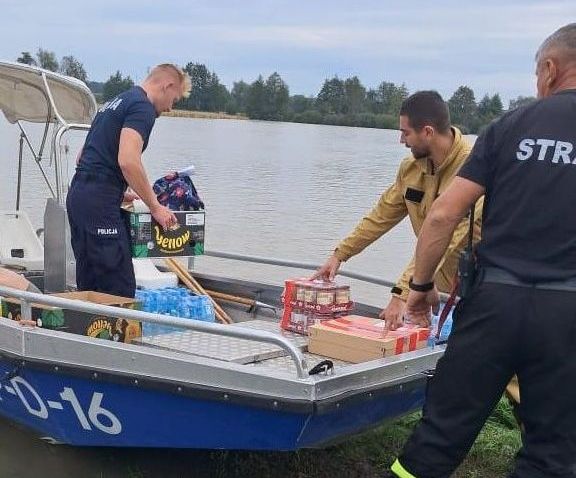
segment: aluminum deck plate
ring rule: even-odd
[[[247,321],[234,323],[230,325],[234,327],[252,328],[282,335],[296,346],[302,350],[307,349],[308,341],[308,336],[303,335],[281,329],[278,322],[266,320],[249,320]]]
[[[134,341],[144,345],[183,352],[205,357],[226,361],[244,364],[280,357],[286,355],[285,351],[276,345],[256,342],[251,340],[222,336],[203,332],[187,330],[179,332],[146,337]],[[253,320],[234,324],[229,327],[247,327],[281,333],[303,351],[307,346],[307,337],[297,334],[280,330],[278,323],[261,320]]]
[[[296,367],[294,362],[291,357],[286,355],[284,356],[278,357],[256,362],[250,363],[246,365],[273,372],[287,373],[293,376],[296,374]],[[327,357],[317,355],[305,352],[303,355],[307,365],[308,370],[312,369],[317,364],[327,359]],[[333,362],[334,368],[333,372],[336,376],[338,374],[338,370],[347,365],[352,365],[348,362],[335,359],[328,359]]]

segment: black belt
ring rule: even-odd
[[[503,269],[492,267],[485,267],[481,269],[482,279],[485,282],[531,288],[548,290],[569,291],[576,292],[576,277],[561,280],[547,281],[529,281],[523,280],[511,273]]]
[[[121,179],[114,175],[100,172],[90,172],[81,170],[77,170],[75,174],[76,177],[81,180],[99,183],[99,182],[103,183],[116,185],[124,191],[126,188],[126,186]]]

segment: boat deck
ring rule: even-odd
[[[242,364],[249,365],[271,373],[279,373],[296,374],[296,369],[293,360],[287,355],[286,351],[276,345],[256,342],[250,340],[216,335],[198,331],[182,331],[137,338],[136,343],[147,346],[187,353],[193,355]],[[278,322],[270,320],[257,319],[238,322],[230,325],[230,327],[237,327],[250,328],[280,334],[297,347],[303,354],[309,368],[327,358],[307,352],[308,342],[308,337],[281,329]],[[335,373],[350,363],[332,358]]]

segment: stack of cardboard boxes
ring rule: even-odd
[[[281,327],[286,330],[309,335],[308,352],[322,356],[357,363],[405,353],[426,347],[429,335],[429,329],[406,325],[394,331],[387,330],[383,320],[350,314],[353,307],[349,286],[333,282],[315,281],[301,278],[286,280],[282,299],[284,310]]]
[[[285,287],[282,299],[284,306],[284,311],[281,325],[284,329],[303,334],[307,334],[311,325],[346,315],[352,310],[353,303],[350,299],[350,288],[346,285],[341,285],[334,282],[313,281],[303,278],[298,279],[290,279],[285,281]]]

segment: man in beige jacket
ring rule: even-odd
[[[436,91],[421,91],[412,95],[403,102],[400,112],[400,141],[410,149],[412,154],[401,162],[395,182],[385,191],[368,215],[363,218],[350,235],[340,242],[334,252],[320,269],[314,274],[313,278],[333,279],[342,263],[360,252],[375,241],[408,216],[414,232],[417,237],[434,200],[445,190],[469,154],[471,146],[458,129],[451,126],[448,106]],[[440,264],[435,278],[438,289],[444,292],[450,292],[456,274],[459,254],[466,244],[469,224],[465,218],[455,232],[449,247]],[[409,289],[408,285],[414,266],[413,258],[391,291],[393,297],[379,316],[389,324],[397,324],[402,321],[404,308]],[[479,240],[482,200],[476,206],[475,241]]]

